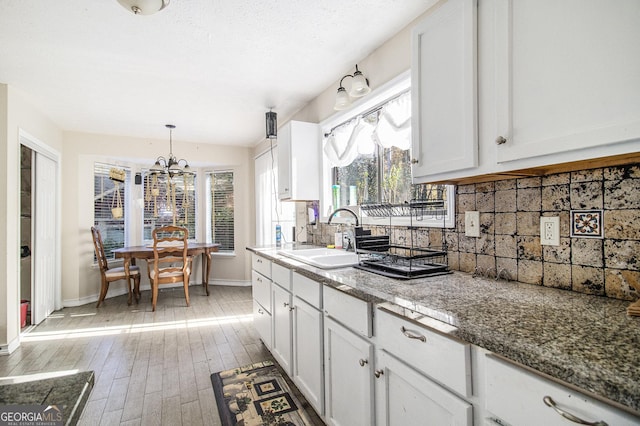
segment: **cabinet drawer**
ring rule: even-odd
[[[271,278],[271,261],[265,258],[254,253],[252,256],[252,269],[267,277],[267,278]]]
[[[271,280],[262,275],[258,273],[254,270],[252,273],[252,285],[253,299],[257,301],[264,308],[271,314]]]
[[[553,401],[558,408],[587,422],[594,422],[585,424],[595,424],[600,421],[610,426],[639,425],[640,418],[596,399],[588,396],[552,380],[532,370],[502,359],[494,355],[486,355],[486,409],[504,421],[514,425],[528,424],[561,425],[573,424],[545,403],[544,398],[549,402]]]
[[[372,324],[371,305],[370,303],[354,297],[326,285],[323,289],[323,304],[325,314],[335,319],[347,327],[360,334],[367,337],[372,337]]]
[[[294,272],[292,275],[293,293],[301,299],[307,302],[316,308],[321,309],[322,307],[322,284]]]
[[[396,316],[382,310],[377,310],[376,332],[380,346],[414,368],[420,371],[463,396],[471,397],[470,345],[442,335],[423,326]]]
[[[272,281],[276,283],[281,287],[291,292],[291,270],[278,264],[272,263],[271,270],[271,275]]]

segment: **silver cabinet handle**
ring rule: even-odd
[[[565,411],[557,406],[555,402],[550,396],[544,396],[543,401],[546,405],[552,408],[560,415],[566,419],[572,422],[583,425],[592,426],[609,426],[605,421],[589,422],[584,420],[572,414]]]
[[[256,280],[257,282],[262,283],[262,279],[259,277],[257,277]]]
[[[401,326],[401,332],[407,337],[411,339],[416,339],[421,341],[422,342],[426,342],[426,337],[422,335],[420,335],[414,334],[410,332],[403,326]]]
[[[507,142],[507,139],[502,136],[498,136],[495,141],[497,145],[501,145]]]
[[[377,370],[374,372],[374,376],[377,378],[380,378],[384,373],[384,371],[382,370]]]
[[[367,364],[368,364],[368,360],[362,359],[360,359],[359,362],[360,366],[363,367]]]
[[[414,158],[412,159],[411,160],[411,164],[418,164],[419,162],[419,160],[415,158]]]
[[[288,302],[284,302],[283,305],[283,307],[286,307],[290,305]]]
[[[256,259],[256,262],[259,263],[263,263],[261,259],[257,258],[259,259]]]
[[[292,306],[288,308],[290,309],[289,310],[290,312],[294,310],[296,308]]]
[[[259,308],[258,311],[259,314],[263,315],[265,313],[262,311],[263,310]]]

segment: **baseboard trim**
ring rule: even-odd
[[[0,345],[0,356],[7,356],[9,355],[20,346],[20,341],[18,337],[14,339],[8,344],[6,345]]]
[[[75,307],[91,303],[96,303],[100,294],[96,293],[91,295],[76,299],[65,299],[63,302],[63,307]],[[240,287],[251,286],[251,282],[243,280],[234,280],[214,279],[209,282],[209,286],[236,286]],[[119,289],[113,288],[108,290],[109,291],[105,299],[116,297],[127,294],[128,292],[126,288]],[[182,287],[182,283],[177,283],[174,285],[169,285],[163,286],[164,288],[173,287]],[[145,285],[140,288],[141,291],[150,290],[150,285]],[[202,283],[194,283],[190,283],[190,287],[198,286],[202,286]],[[2,354],[1,348],[0,350],[0,354]]]

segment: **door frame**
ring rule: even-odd
[[[21,128],[18,129],[19,136],[18,145],[23,145],[55,162],[56,166],[56,184],[55,189],[56,193],[55,200],[55,254],[54,305],[54,310],[58,310],[62,308],[61,282],[61,186],[61,155],[59,152]],[[35,234],[33,233],[35,225],[35,215],[32,215],[32,239]],[[35,266],[35,257],[31,263],[32,273]],[[32,281],[32,296],[35,294]],[[32,203],[36,195],[32,193]],[[20,207],[18,205],[18,216]]]

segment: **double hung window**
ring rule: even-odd
[[[176,175],[170,178],[166,175],[160,175],[147,172],[144,176],[144,198],[143,221],[143,238],[146,242],[152,239],[152,230],[157,227],[171,225],[186,227],[189,232],[189,240],[196,240],[196,188],[197,176],[193,174]]]
[[[235,248],[235,216],[234,212],[235,208],[234,193],[234,171],[216,171],[207,174],[208,198],[208,212],[210,229],[207,231],[210,233],[212,241],[221,244],[219,248],[219,252],[234,252]]]
[[[131,173],[129,169],[114,165],[95,162],[94,167],[94,225],[100,230],[107,259],[114,259],[113,249],[124,248],[128,229],[127,222],[129,191]],[[117,176],[124,176],[124,182],[114,179]]]
[[[364,223],[376,224],[384,217],[387,223],[390,216],[395,217],[395,225],[453,226],[453,187],[444,185],[412,184],[411,167],[411,96],[408,90],[384,100],[374,107],[361,113],[355,117],[332,128],[325,135],[323,146],[325,160],[330,166],[330,196],[325,198],[330,210],[346,206],[359,206]],[[406,208],[417,204],[420,208]]]

